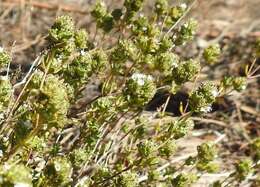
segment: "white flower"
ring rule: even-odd
[[[205,106],[207,107],[203,107],[199,110],[202,112],[207,113],[211,111],[212,111],[212,107],[210,106]]]
[[[13,186],[15,187],[31,187],[31,185],[30,184],[22,183],[18,183]]]
[[[212,91],[212,95],[215,97],[216,97],[220,94],[219,93],[217,89],[213,89]]]
[[[157,3],[156,8],[161,8],[161,6],[162,5],[158,4]]]
[[[30,184],[22,183],[17,183],[13,186],[16,187],[31,187],[31,185]]]
[[[247,89],[246,88],[246,85],[244,85],[240,88],[243,90]]]
[[[139,73],[134,73],[131,77],[131,79],[135,81],[135,83],[136,81],[138,85],[142,86],[144,85],[146,81],[151,81],[153,80],[152,76],[148,75],[146,75]]]
[[[4,52],[3,46],[2,48],[0,45],[0,53]]]
[[[86,53],[84,50],[80,50],[80,55],[84,56]]]
[[[185,10],[187,8],[187,4],[186,3],[182,3],[180,6],[181,8]]]
[[[54,166],[56,171],[60,171],[61,169],[61,165],[59,163],[55,163],[55,165]]]

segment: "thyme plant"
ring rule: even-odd
[[[198,59],[183,59],[175,53],[175,48],[192,40],[196,32],[197,23],[194,19],[183,20],[189,5],[183,4],[172,6],[165,0],[156,0],[152,14],[148,15],[141,14],[144,0],[125,0],[122,8],[110,10],[104,2],[98,1],[90,13],[96,22],[97,34],[94,39],[85,30],[76,28],[71,17],[65,15],[58,17],[49,31],[47,39],[48,47],[37,57],[28,73],[24,75],[22,80],[14,83],[11,76],[7,74],[0,77],[0,105],[1,123],[0,148],[1,154],[0,177],[0,186],[21,186],[25,187],[36,186],[76,186],[80,187],[103,186],[122,186],[126,187],[141,186],[172,186],[181,187],[189,185],[197,181],[204,172],[217,172],[218,166],[214,160],[217,156],[216,144],[208,142],[198,146],[197,155],[188,158],[175,165],[168,164],[175,155],[178,149],[178,140],[188,135],[195,125],[190,116],[209,112],[216,98],[233,90],[240,91],[245,90],[247,83],[247,77],[226,77],[218,83],[207,81],[197,86],[196,82],[204,65],[200,63]],[[155,115],[147,116],[144,111],[147,104],[151,101],[159,89],[164,88],[170,93],[175,94],[188,82],[196,84],[189,94],[189,103],[186,109],[181,109],[182,116],[175,117],[165,112],[166,105],[159,108]],[[78,102],[84,99],[84,90],[92,79],[100,83],[100,95],[86,103]],[[240,181],[244,180],[254,165],[252,160],[239,162],[235,167],[237,171],[230,177],[235,177]],[[215,63],[218,59],[220,52],[218,45],[207,48],[202,55],[209,64]],[[8,70],[8,66],[11,62],[11,55],[0,47],[0,68]],[[255,140],[252,144],[252,157],[256,163],[259,158],[259,140]],[[192,172],[186,172],[186,168],[190,168]],[[111,38],[111,42],[107,42],[107,38]]]

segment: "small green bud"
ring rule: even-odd
[[[149,170],[148,173],[148,180],[151,181],[156,181],[160,179],[160,175],[161,175],[159,171],[155,170]]]
[[[214,173],[218,171],[219,171],[219,164],[212,162],[206,162],[206,163],[201,161],[196,164],[196,168],[200,171],[202,171],[210,173]]]
[[[84,51],[84,54],[80,55],[73,60],[72,63],[67,66],[63,71],[64,78],[66,82],[70,84],[74,87],[77,88],[81,85],[86,82],[93,72],[92,65],[92,59],[91,55],[87,52],[85,53]]]
[[[15,165],[9,166],[10,165],[1,166],[0,171],[0,178],[1,178],[0,182],[0,186],[6,187],[13,186],[21,186],[32,187],[32,177],[29,169],[23,165],[21,164],[17,165]]]
[[[196,76],[199,72],[200,70],[200,66],[199,62],[198,62],[194,60],[190,60],[179,63],[180,64],[174,63],[177,64],[173,67],[172,74],[173,80],[178,84],[180,85],[186,82],[194,80]]]
[[[36,93],[30,92],[30,94],[35,97],[33,98],[31,102],[32,107],[40,114],[41,122],[49,125],[52,126],[54,125],[63,126],[65,122],[67,113],[69,106],[68,96],[67,93],[67,89],[63,82],[56,77],[56,76],[49,74],[46,78],[44,86],[40,90],[36,90]],[[35,74],[32,83],[35,84],[38,79],[42,80],[41,74]]]
[[[134,60],[136,57],[137,52],[138,52],[136,47],[132,41],[130,40],[119,40],[118,44],[113,50],[110,55],[110,58],[114,63],[111,65],[116,66],[112,68],[116,69],[118,64],[124,64],[128,59],[130,60]]]
[[[207,163],[214,160],[214,159],[217,155],[217,153],[216,146],[212,143],[204,143],[200,145],[197,148],[198,154],[198,158],[201,162],[202,163]]]
[[[185,160],[185,165],[186,165],[190,166],[195,164],[197,160],[197,158],[195,157],[190,156],[190,157]]]
[[[71,163],[72,163],[74,167],[79,168],[81,167],[84,162],[85,164],[85,162],[88,158],[89,155],[88,155],[87,151],[81,148],[73,150],[70,154],[69,152],[69,159]]]
[[[10,100],[12,96],[12,86],[9,80],[5,77],[0,77],[0,112],[4,112],[5,110],[8,106]]]
[[[185,12],[187,8],[187,5],[186,4],[182,4],[178,6],[175,6],[171,8],[170,9],[168,15],[169,13],[169,17],[171,20],[171,24],[173,24],[179,20],[183,15]]]
[[[105,3],[102,1],[98,1],[95,5],[95,6],[91,12],[91,15],[96,19],[102,19],[107,13],[107,9]]]
[[[159,44],[156,39],[155,39],[151,37],[149,37],[145,35],[141,35],[137,38],[136,39],[136,44],[141,50],[144,54],[150,54],[148,53],[152,54],[156,53],[156,52],[159,48]]]
[[[176,38],[174,35],[174,43],[177,45],[182,45],[186,43],[187,42],[192,40],[196,32],[198,26],[198,22],[192,19],[190,19],[187,23],[183,24],[178,32]]]
[[[220,85],[220,87],[225,90],[231,88],[232,87],[234,78],[232,77],[226,76],[221,80]]]
[[[232,86],[233,84],[233,89],[239,92],[240,91],[245,90],[247,85],[247,78],[245,77],[236,77],[233,79]]]
[[[108,63],[108,57],[106,53],[102,50],[98,50],[96,51],[95,51],[91,53],[92,57],[92,65],[91,63],[92,68],[95,72],[99,72],[99,71],[103,70]]]
[[[75,43],[76,47],[80,49],[84,49],[87,48],[88,42],[88,35],[86,31],[82,29],[81,30],[77,30],[75,33],[74,37],[75,39]]]
[[[115,182],[115,186],[126,187],[137,187],[138,185],[138,175],[135,173],[128,171],[126,172],[125,172],[117,177]]]
[[[67,160],[65,157],[55,157],[57,158],[52,158],[47,165],[44,170],[44,175],[46,178],[45,185],[48,186],[52,187],[59,186],[68,186],[72,180],[71,175],[72,171],[71,169],[71,165]]]
[[[166,52],[174,45],[172,40],[169,36],[165,36],[165,38],[164,36],[160,42],[159,47],[159,51],[162,52]]]
[[[206,83],[202,83],[198,89],[192,92],[189,99],[189,103],[192,111],[197,112],[207,112],[211,111],[211,106],[215,100],[215,99],[218,95],[218,90],[216,86],[213,83],[209,82],[204,82]]]
[[[8,53],[4,51],[4,50],[0,45],[0,68],[3,68],[7,66],[11,61],[11,57]]]
[[[97,99],[91,106],[91,110],[95,111],[95,115],[102,115],[102,118],[107,118],[116,114],[116,109],[115,107],[120,105],[120,100],[114,96],[107,96]]]
[[[17,122],[15,123],[14,128],[15,142],[18,143],[24,139],[25,139],[28,134],[30,133],[33,128],[32,118],[31,111],[26,111],[24,107],[23,108],[22,110],[25,110],[18,118]]]
[[[203,56],[205,60],[208,64],[214,64],[218,61],[221,51],[219,44],[214,44],[216,45],[212,45],[205,49],[203,55]]]
[[[160,16],[161,15],[163,15],[167,13],[168,5],[168,0],[156,0],[155,5],[155,10],[156,14]]]
[[[69,16],[61,16],[59,17],[58,17],[53,25],[49,31],[49,38],[51,42],[57,43],[61,43],[66,42],[71,38],[73,37],[74,33],[74,24],[71,17]]]
[[[169,127],[168,131],[169,135],[173,137],[174,139],[178,139],[183,137],[189,133],[193,128],[194,126],[194,122],[190,119],[180,119],[182,120],[178,120],[172,123],[172,122],[166,125],[170,126]]]
[[[179,65],[179,57],[175,54],[171,52],[166,52],[158,55],[155,67],[166,76],[170,75],[172,73],[173,69],[178,67]]]
[[[155,148],[155,146],[153,142],[147,140],[143,142],[141,142],[137,145],[138,149],[138,154],[139,152],[140,156],[145,158],[151,156],[151,155]]]
[[[182,173],[180,174],[174,178],[171,182],[173,187],[184,187],[189,186],[197,180],[197,176],[193,174],[188,174]]]
[[[123,93],[126,99],[130,104],[140,107],[144,106],[147,103],[152,99],[156,91],[156,86],[153,81],[153,79],[150,75],[146,75],[138,73],[134,73],[131,77],[126,83],[126,86],[124,90],[123,89]]]
[[[47,146],[46,139],[45,141],[44,137],[41,137],[35,136],[34,137],[29,140],[31,141],[26,142],[26,145],[27,147],[32,149],[33,150],[38,152],[39,153],[43,153],[43,152]]]
[[[163,146],[159,148],[159,152],[160,156],[166,156],[168,159],[171,155],[172,157],[175,152],[176,152],[177,148],[176,142],[173,140],[169,140],[171,141],[167,141],[164,145],[163,143]]]
[[[142,16],[140,17],[134,21],[132,27],[131,26],[132,32],[136,35],[143,35],[148,33],[148,29],[150,29],[150,26],[149,21],[147,17]]]
[[[245,179],[249,174],[250,173],[253,171],[253,164],[251,160],[249,159],[245,159],[240,161],[235,165],[236,171],[236,175],[238,180],[241,181]]]

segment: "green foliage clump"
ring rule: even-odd
[[[113,17],[108,11],[106,7],[105,3],[100,1],[100,2],[97,3],[94,8],[91,12],[91,15],[95,18],[97,22],[97,26],[102,29],[103,29],[104,32],[109,32],[113,29],[114,23]]]
[[[123,92],[124,95],[127,101],[132,105],[134,105],[138,107],[143,106],[149,102],[151,100],[155,93],[156,89],[156,87],[153,81],[153,78],[149,75],[147,75],[139,73],[134,73],[131,77],[126,83],[126,88]]]
[[[0,45],[0,68],[6,67],[11,61],[11,56],[5,51],[4,50]]]
[[[249,159],[245,159],[240,161],[235,165],[236,169],[236,174],[235,172],[236,177],[239,181],[243,181],[249,174],[250,173],[254,170],[252,168],[253,164],[252,161]]]
[[[23,165],[21,164],[15,165],[11,165],[5,164],[7,165],[1,165],[0,172],[0,185],[4,187],[18,186],[25,186],[32,187],[32,177],[29,169]]]
[[[176,38],[175,36],[175,41],[176,45],[182,45],[191,40],[192,40],[197,29],[197,25],[198,25],[197,21],[196,21],[192,19],[188,21],[188,22],[181,26],[180,30],[178,32]]]
[[[12,86],[9,80],[4,77],[0,77],[0,112],[4,112],[6,108],[7,108],[12,95]]]
[[[175,187],[183,187],[191,185],[191,184],[197,180],[197,176],[193,174],[181,173],[172,180],[172,186]]]
[[[77,30],[74,35],[75,40],[75,44],[77,48],[82,49],[84,49],[88,47],[88,35],[86,31],[82,29],[78,30]]]
[[[200,70],[200,66],[198,62],[194,60],[187,60],[189,61],[184,61],[179,63],[179,64],[174,67],[172,72],[173,80],[178,84],[182,84],[186,82],[194,80],[196,76]]]
[[[51,42],[57,43],[61,43],[66,42],[71,38],[74,36],[74,31],[75,27],[72,18],[68,16],[60,16],[62,17],[58,17],[53,25],[49,31],[49,37]]]
[[[64,81],[59,80],[59,78],[53,75],[48,75],[45,80],[45,82],[41,88],[40,81],[40,80],[44,78],[45,77],[41,77],[42,73],[38,73],[40,74],[35,75],[35,79],[32,81],[32,85],[36,87],[30,91],[30,95],[31,99],[33,99],[37,98],[37,102],[33,101],[32,102],[31,104],[33,109],[38,112],[40,116],[40,120],[42,123],[46,123],[51,126],[63,126],[66,120],[66,116],[68,111],[69,105],[69,100],[66,87],[63,82]]]
[[[153,151],[155,147],[156,146],[152,143],[154,142],[148,141],[144,141],[146,142],[141,142],[137,145],[138,149],[138,154],[139,152],[140,156],[145,158],[146,157],[150,156],[150,155]]]
[[[215,64],[218,60],[221,52],[219,44],[215,44],[210,46],[204,50],[203,56],[206,62],[210,64]]]
[[[180,65],[181,67],[177,67],[179,66],[179,61],[179,57],[173,53],[169,52],[165,52],[158,55],[155,67],[156,69],[160,70],[161,73],[166,76],[170,76],[172,73],[173,69],[177,68],[176,69],[176,72],[174,70],[173,74],[175,78],[177,78],[177,74],[176,77],[174,74],[177,72],[178,72],[180,76],[182,69],[185,69],[185,65],[181,64]],[[182,79],[181,77],[180,79]]]
[[[198,161],[196,165],[197,169],[201,171],[203,171],[210,172],[210,173],[218,171],[219,167],[220,166],[216,163],[212,162],[216,158],[217,154],[216,146],[212,143],[203,143],[197,147],[198,155],[197,154]]]
[[[168,123],[169,127],[168,132],[173,138],[178,139],[183,137],[189,133],[193,128],[194,126],[194,122],[190,119],[180,119],[182,120],[178,120],[172,123],[172,121],[169,125]]]
[[[163,15],[167,13],[169,4],[168,5],[168,0],[156,0],[155,5],[155,13],[156,11],[157,15],[161,16],[159,15]]]
[[[44,185],[47,186],[53,187],[60,186],[69,186],[70,183],[72,179],[71,176],[72,171],[71,170],[71,165],[67,159],[65,158],[60,157],[56,157],[49,161],[45,168],[43,172],[44,174],[44,179],[43,177]]]
[[[256,161],[259,161],[260,159],[260,138],[255,138],[250,145],[250,148],[252,155]]]
[[[247,81],[246,77],[234,77],[230,76],[228,77],[224,77],[221,81],[220,87],[225,90],[232,89],[230,90],[235,90],[239,92],[245,90],[247,86]]]
[[[137,179],[138,175],[132,172],[126,172],[118,176],[115,181],[115,186],[130,187],[136,187],[138,186],[138,182]]]
[[[70,16],[62,16],[58,17],[49,31],[47,39],[47,47],[36,59],[27,74],[22,73],[14,76],[12,70],[0,79],[0,160],[2,164],[0,171],[0,186],[65,186],[123,186],[127,187],[140,186],[173,186],[180,187],[189,186],[205,173],[217,171],[219,165],[214,162],[217,152],[214,143],[204,143],[198,147],[196,156],[191,156],[187,159],[183,159],[173,164],[175,153],[179,151],[179,141],[190,133],[194,127],[193,115],[209,112],[217,97],[234,90],[241,91],[247,87],[247,77],[232,77],[224,78],[218,85],[211,82],[202,82],[198,88],[191,91],[186,107],[179,103],[180,116],[176,117],[166,111],[171,101],[172,95],[185,90],[192,90],[190,85],[201,81],[200,73],[202,70],[198,59],[184,59],[175,48],[193,39],[197,26],[197,22],[191,19],[187,21],[183,19],[189,9],[186,4],[170,6],[170,2],[166,0],[156,0],[151,15],[143,15],[141,11],[144,4],[144,0],[125,0],[123,6],[112,9],[108,8],[104,1],[98,1],[91,12],[96,24],[96,32],[93,38],[88,37],[93,35],[82,29],[77,29]],[[243,160],[236,167],[236,173],[229,177],[237,177],[238,181],[245,179],[255,165]],[[152,113],[146,111],[150,101],[157,98],[157,93],[162,92],[169,94],[165,102]],[[220,54],[219,47],[211,46],[204,51],[204,58],[210,63],[215,62]],[[6,68],[11,61],[11,56],[0,48],[0,68]],[[250,152],[254,161],[259,160],[259,141],[257,139],[250,144]],[[193,172],[184,173],[186,169]]]
[[[212,83],[210,82],[206,82],[202,84],[197,88],[197,89],[190,94],[190,96],[189,100],[192,111],[197,112],[207,112],[211,111],[211,106],[212,104],[215,100],[218,95],[218,90],[216,86]]]
[[[217,152],[216,154],[216,148],[214,144],[210,143],[203,143],[202,145],[198,146],[197,151],[198,149],[198,157],[201,161],[206,162],[208,162],[213,161],[216,156]]]

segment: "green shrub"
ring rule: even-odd
[[[188,9],[186,5],[170,6],[167,0],[156,0],[154,11],[150,17],[139,14],[143,6],[143,0],[125,0],[123,8],[110,11],[103,2],[99,1],[90,13],[95,18],[98,31],[107,37],[113,38],[117,34],[121,35],[115,42],[93,41],[85,30],[76,28],[71,17],[67,16],[58,17],[50,29],[47,39],[49,46],[37,59],[35,66],[25,77],[25,81],[12,84],[9,76],[0,77],[0,86],[1,140],[0,145],[2,155],[1,159],[0,180],[1,186],[73,186],[146,186],[159,184],[167,186],[187,186],[198,180],[201,174],[205,172],[215,172],[219,166],[214,162],[217,152],[214,143],[205,143],[199,146],[197,156],[191,157],[177,164],[193,168],[191,173],[184,173],[183,167],[176,169],[170,165],[163,170],[159,169],[172,158],[178,149],[178,140],[189,134],[194,127],[194,123],[190,117],[194,114],[201,114],[209,112],[217,97],[229,90],[242,91],[247,85],[247,77],[226,77],[218,84],[208,81],[203,83],[189,93],[189,105],[190,111],[181,110],[182,115],[177,118],[170,117],[170,121],[164,120],[168,117],[163,109],[158,110],[158,115],[144,116],[144,109],[161,87],[168,88],[169,92],[174,94],[188,82],[195,82],[201,71],[201,65],[197,59],[183,59],[175,53],[175,46],[182,45],[193,39],[197,26],[197,22],[191,19],[183,23],[179,22]],[[88,84],[93,79],[100,83],[100,95],[87,103],[79,102],[84,96],[82,91]],[[250,162],[244,161],[236,165],[236,176],[239,181],[244,180],[253,166]],[[205,50],[204,57],[209,63],[214,63],[220,55],[219,46],[212,46]],[[0,48],[0,68],[6,68],[11,61],[11,57],[4,49]],[[18,97],[13,93],[18,84],[21,88]],[[255,159],[259,159],[259,151],[251,150]],[[252,149],[259,148],[259,141],[252,142]],[[165,19],[165,25],[157,24]]]

